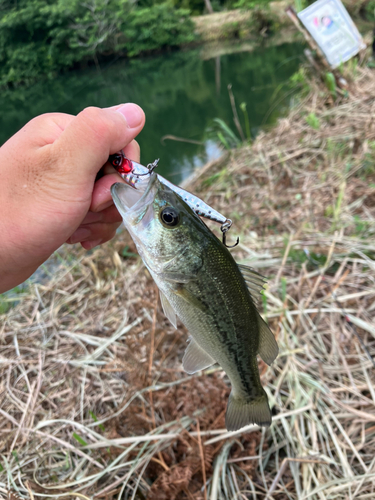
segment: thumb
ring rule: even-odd
[[[80,177],[80,172],[83,177],[87,178],[87,173],[95,176],[108,159],[109,155],[121,150],[134,139],[143,128],[145,121],[144,111],[137,105],[130,102],[115,109],[104,109],[92,107],[86,108],[71,121],[52,146],[54,153],[59,158],[59,168],[67,174],[74,174],[75,178]]]

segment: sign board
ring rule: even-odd
[[[298,14],[299,18],[319,46],[326,57],[330,65],[334,68],[347,61],[355,55],[362,49],[367,48],[361,36],[344,6],[340,0],[317,0],[316,2],[305,9]]]

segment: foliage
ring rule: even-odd
[[[294,0],[294,7],[297,12],[299,12],[306,8],[314,3],[315,3],[316,0]]]
[[[291,89],[298,90],[298,92],[300,92],[302,96],[306,96],[309,93],[310,89],[310,84],[308,75],[305,67],[301,66],[298,70],[290,79],[290,83]]]
[[[156,4],[149,7],[141,8],[129,0],[90,0],[84,3],[79,0],[58,0],[54,2],[47,0],[10,0],[1,4],[0,31],[0,85],[14,85],[33,82],[42,75],[53,76],[58,72],[82,62],[96,61],[101,57],[109,56],[121,50],[121,54],[130,56],[167,46],[180,45],[194,40],[193,25],[188,16],[189,10],[175,9],[167,4]]]
[[[306,118],[306,120],[307,124],[315,130],[319,130],[320,126],[320,121],[318,117],[317,117],[315,113],[311,112]]]
[[[222,120],[219,118],[214,118],[212,127],[209,131],[209,135],[214,138],[216,134],[218,141],[227,149],[237,148],[241,143],[240,139],[236,136],[229,126]]]
[[[337,97],[337,89],[335,77],[333,73],[331,72],[327,72],[325,76],[326,85],[328,89],[331,94],[331,95],[335,100]]]
[[[185,9],[172,9],[168,4],[155,5],[151,8],[132,10],[122,26],[122,42],[120,42],[119,47],[125,49],[129,56],[135,56],[143,52],[168,46],[176,46],[194,41],[194,27],[192,22],[189,17],[189,11]]]
[[[369,0],[365,5],[363,11],[363,13],[366,19],[370,21],[374,21],[375,15],[375,0]]]
[[[247,110],[247,106],[246,102],[243,102],[240,104],[240,108],[243,113],[244,117],[246,133],[246,136],[249,142],[251,142],[252,138],[250,129],[250,125],[249,118]]]
[[[238,0],[233,4],[234,8],[244,8],[251,9],[268,6],[269,4],[272,0],[256,0],[258,1],[252,0]]]

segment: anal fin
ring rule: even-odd
[[[184,370],[189,374],[195,373],[198,371],[203,370],[216,363],[216,362],[205,350],[201,348],[195,340],[191,337],[189,337],[189,343],[187,347],[182,361]]]
[[[166,297],[163,292],[160,291],[160,297],[163,310],[163,311],[165,315],[174,327],[177,329],[177,317],[175,311]]]

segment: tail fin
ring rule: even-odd
[[[268,403],[268,399],[266,393],[264,392],[255,399],[249,400],[243,397],[236,397],[231,393],[229,397],[225,420],[227,429],[229,431],[234,431],[240,429],[245,426],[253,423],[262,426],[267,426],[271,425],[272,419],[271,412]]]

